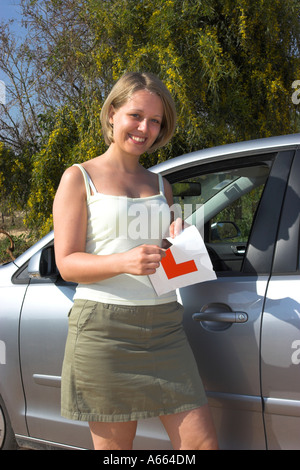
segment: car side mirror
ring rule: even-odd
[[[30,278],[35,279],[39,279],[48,278],[55,279],[59,276],[59,272],[57,268],[55,260],[54,248],[53,246],[49,246],[44,248],[36,253],[30,260],[28,267],[28,274]]]
[[[211,241],[220,241],[229,240],[234,238],[238,238],[241,236],[241,232],[239,228],[234,222],[230,221],[219,221],[221,222],[216,222],[211,225]]]

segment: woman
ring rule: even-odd
[[[141,154],[152,151],[168,142],[174,132],[176,120],[175,106],[168,91],[158,78],[150,74],[127,73],[115,84],[102,109],[101,120],[105,140],[109,147],[104,154],[94,159],[67,169],[62,177],[54,202],[55,253],[58,267],[63,278],[78,283],[73,306],[69,316],[69,328],[62,374],[62,415],[68,418],[88,421],[95,449],[131,449],[138,419],[159,415],[175,449],[212,449],[217,447],[214,430],[201,380],[193,357],[182,328],[182,307],[177,303],[175,291],[158,297],[152,287],[148,275],[154,273],[165,253],[161,243],[168,231],[174,237],[179,227],[174,222],[170,225],[170,207],[173,203],[171,188],[167,181],[143,168],[139,162]]]

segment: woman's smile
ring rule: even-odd
[[[136,136],[129,134],[129,137],[133,140],[138,143],[144,143],[146,140],[146,138]]]

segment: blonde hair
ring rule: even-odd
[[[104,138],[107,145],[110,145],[113,141],[113,128],[109,120],[109,114],[112,105],[116,110],[124,105],[136,91],[145,90],[157,94],[161,99],[164,111],[160,132],[155,142],[147,152],[152,152],[158,148],[163,146],[170,140],[174,133],[176,124],[176,110],[174,102],[170,93],[166,87],[159,78],[152,74],[148,73],[128,72],[123,75],[115,84],[105,101],[101,111],[100,117]]]

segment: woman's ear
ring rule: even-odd
[[[110,105],[108,116],[109,118],[109,122],[113,127],[113,117],[115,113],[115,110],[113,106],[114,105]]]

